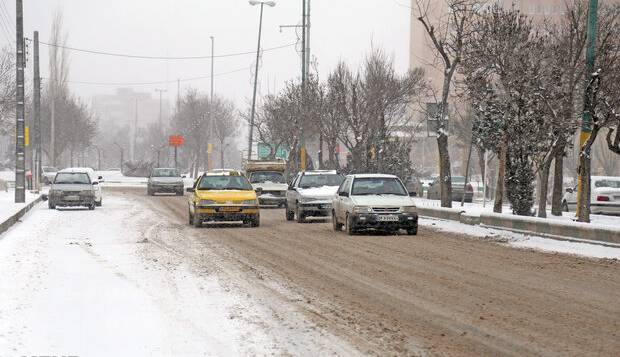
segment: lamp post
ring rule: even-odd
[[[258,72],[260,55],[260,48],[262,29],[262,25],[263,9],[265,4],[271,7],[273,7],[277,4],[273,1],[266,1],[250,0],[249,4],[253,6],[256,5],[260,5],[260,16],[259,23],[258,42],[256,60],[255,74],[251,112],[249,132],[248,139],[248,154],[247,159],[250,160],[252,156],[253,128],[255,116],[255,112],[257,89]]]

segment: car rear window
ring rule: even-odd
[[[620,180],[612,180],[606,179],[608,180],[599,180],[595,181],[595,187],[600,188],[604,187],[605,188],[620,188]]]
[[[54,184],[91,184],[88,174],[84,173],[59,173],[55,175]]]

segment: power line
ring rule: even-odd
[[[118,57],[139,59],[158,60],[188,60],[211,59],[212,55],[198,56],[182,56],[178,57],[156,56],[151,56],[128,54],[83,49],[42,42],[39,43],[50,47],[56,47],[78,52],[100,55]],[[225,54],[213,56],[215,58],[221,58],[238,56],[256,54],[255,50],[251,51],[243,52]],[[264,52],[271,51],[294,46],[297,44],[295,43],[283,45],[264,49],[261,51]]]
[[[179,81],[183,82],[199,80],[205,79],[209,79],[212,77],[210,76],[202,76],[175,80],[144,82],[101,82],[79,81],[67,81],[67,83],[83,85],[89,85],[112,86],[132,86],[151,85],[155,85],[173,83]],[[213,77],[216,77],[235,73],[244,71],[252,69],[250,67],[245,67],[230,71],[214,74]],[[43,79],[49,79],[48,77]]]

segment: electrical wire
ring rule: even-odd
[[[40,40],[40,44],[50,47],[56,47],[78,52],[116,57],[139,59],[158,60],[199,60],[210,59],[212,55],[198,56],[181,56],[177,57],[157,56],[149,56],[129,54],[118,53],[95,50],[90,50],[48,43]],[[251,51],[216,55],[212,58],[222,58],[246,55],[255,55],[257,50]],[[285,48],[295,46],[297,43],[293,43],[269,48],[267,48],[260,51],[263,52],[271,51]]]
[[[69,80],[67,83],[82,85],[89,85],[112,86],[132,86],[153,85],[166,84],[179,82],[184,82],[207,79],[211,78],[210,74],[209,76],[203,76],[195,77],[173,80],[169,80],[146,82],[100,82],[78,81],[73,81]],[[253,67],[251,66],[226,72],[218,73],[212,77],[217,77],[244,71],[249,70]],[[43,79],[49,79],[48,77]]]

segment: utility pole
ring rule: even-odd
[[[207,169],[211,171],[212,165],[212,145],[211,143],[213,139],[214,116],[213,112],[214,106],[214,48],[214,36],[210,36],[211,44],[211,87],[210,92],[209,115],[209,141],[207,145]]]
[[[264,5],[266,4],[269,6],[274,7],[276,2],[270,1],[264,1],[250,0],[250,5],[255,5],[260,4],[260,16],[259,21],[258,42],[256,58],[254,85],[251,112],[249,132],[248,139],[248,154],[247,159],[251,161],[252,155],[253,133],[254,126],[255,112],[257,90],[258,72],[259,68],[260,54],[260,49],[262,30],[262,22]]]
[[[164,92],[167,92],[167,90],[163,89],[155,89],[155,91],[159,93],[159,120],[158,122],[159,130],[163,132],[163,125],[162,106],[162,96]]]
[[[130,150],[130,161],[135,161],[135,153],[137,137],[137,133],[138,127],[137,129],[138,121],[138,99],[136,96],[135,101],[135,114],[133,126],[133,131],[131,139]]]
[[[23,24],[23,4],[22,0],[16,0],[16,142],[15,195],[15,203],[25,203],[25,130],[24,81],[24,74],[25,60],[24,47]]]
[[[33,78],[34,82],[33,87],[33,103],[34,117],[35,155],[33,175],[34,176],[35,188],[38,192],[41,188],[41,181],[40,183],[42,162],[41,157],[41,108],[40,104],[41,98],[41,87],[39,51],[39,35],[38,31],[34,31],[34,47],[33,51],[34,61],[34,69]]]
[[[592,129],[591,124],[592,120],[591,105],[591,89],[589,84],[595,69],[597,30],[598,14],[598,0],[589,0],[587,38],[586,47],[586,85],[584,105],[580,138],[580,159],[576,214],[579,221],[585,222],[589,222],[590,196],[590,177],[591,173],[590,158],[589,152],[583,152],[583,148],[590,136]]]

